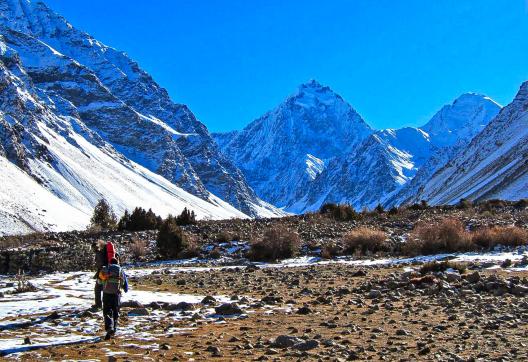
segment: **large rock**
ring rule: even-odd
[[[215,308],[215,310],[216,314],[221,315],[238,315],[243,313],[242,309],[235,303],[225,303]]]

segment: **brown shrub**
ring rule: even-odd
[[[228,232],[224,231],[223,231],[216,235],[215,240],[218,243],[225,243],[229,242],[233,240],[231,236]]]
[[[4,250],[21,247],[25,246],[29,244],[33,244],[38,242],[41,243],[45,241],[44,234],[39,232],[23,235],[19,235],[5,236],[0,238],[0,250]]]
[[[420,269],[420,273],[425,274],[433,272],[442,272],[448,269],[452,269],[457,270],[462,275],[466,270],[466,264],[458,263],[450,261],[436,262],[438,261],[433,261],[423,264]]]
[[[295,256],[299,250],[300,246],[300,236],[295,232],[291,231],[283,226],[277,226],[279,227],[270,228],[266,230],[261,238],[252,242],[248,255],[248,259],[255,261],[275,261],[281,259],[289,258]]]
[[[323,215],[327,215],[338,221],[348,221],[360,219],[360,215],[356,212],[352,206],[348,205],[330,203],[326,203],[320,208],[319,213]]]
[[[135,261],[136,260],[140,259],[143,257],[147,254],[147,242],[143,239],[139,239],[137,238],[132,241],[130,248],[130,252]]]
[[[480,229],[474,232],[472,236],[472,239],[475,244],[483,248],[492,249],[497,245],[501,245],[511,247],[515,247],[528,244],[528,230],[513,226],[511,227],[497,227]]]
[[[407,255],[426,255],[447,252],[458,252],[474,250],[475,246],[472,242],[470,234],[465,230],[463,225],[459,220],[453,219],[445,219],[439,222],[430,224],[424,223],[418,224],[410,235],[410,239],[402,246],[402,252]]]
[[[321,249],[321,257],[324,259],[331,259],[337,256],[341,255],[341,250],[338,245],[332,244],[328,244],[330,245],[324,245]]]
[[[180,259],[187,259],[199,257],[201,256],[201,251],[199,247],[195,241],[191,238],[185,248],[179,252],[178,257]]]
[[[358,252],[365,254],[369,251],[373,253],[387,250],[386,240],[387,236],[385,232],[378,230],[365,227],[360,227],[345,235],[344,239],[345,249],[345,253],[349,255]]]

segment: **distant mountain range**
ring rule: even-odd
[[[379,203],[388,207],[425,200],[432,204],[455,203],[462,197],[478,200],[493,198],[518,199],[528,196],[528,83],[524,84],[511,104],[503,108],[487,96],[471,93],[463,94],[451,104],[444,106],[427,124],[417,128],[375,130],[339,95],[315,81],[303,84],[281,104],[239,131],[211,135],[186,105],[173,103],[166,91],[124,53],[107,46],[74,27],[42,3],[25,0],[0,0],[0,183],[5,186],[0,188],[0,234],[85,228],[96,201],[105,197],[118,214],[139,205],[161,214],[178,213],[185,207],[191,207],[201,218],[270,217],[316,210],[326,202],[347,203],[358,209],[375,207]]]
[[[408,127],[400,129],[374,130],[363,119],[341,96],[315,81],[303,85],[276,108],[253,122],[241,131],[213,135],[222,150],[241,169],[249,183],[264,200],[293,213],[318,210],[322,204],[330,202],[351,204],[357,209],[372,208],[379,204],[390,206],[421,200],[419,191],[430,178],[471,142],[500,111],[501,107],[489,97],[472,93],[463,94],[451,104],[445,106],[424,126],[417,128]]]

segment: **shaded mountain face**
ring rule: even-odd
[[[294,202],[298,191],[306,188],[324,169],[326,164],[336,156],[354,148],[373,132],[354,109],[328,87],[323,86],[315,81],[300,85],[297,91],[276,108],[250,124],[243,131],[214,136],[225,154],[229,156],[242,171],[249,183],[261,198],[277,206],[282,207]]]
[[[420,186],[417,193],[412,197],[411,201],[424,199],[433,204],[450,204],[458,202],[462,198],[468,198],[476,201],[495,198],[515,200],[528,197],[528,81],[521,86],[513,102],[503,108],[497,116],[465,147],[460,147],[450,160],[440,169]]]
[[[0,0],[0,24],[5,43],[18,54],[22,66],[41,97],[61,116],[78,118],[83,124],[127,158],[164,177],[176,185],[205,200],[209,199],[211,193],[225,200],[248,215],[273,215],[276,210],[258,199],[254,192],[248,185],[239,169],[221,153],[204,125],[198,121],[186,106],[172,102],[166,91],[124,53],[108,47],[70,25],[65,19],[54,13],[41,2],[29,2],[25,0]]]

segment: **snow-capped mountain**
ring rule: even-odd
[[[418,180],[429,175],[445,164],[447,158],[459,145],[466,144],[499,112],[500,106],[486,96],[469,93],[459,97],[450,105],[445,106],[424,126],[420,128],[408,127],[396,130],[391,129],[379,131],[372,135],[356,149],[335,159],[310,186],[306,194],[295,204],[288,208],[291,211],[317,210],[322,204],[329,202],[348,203],[358,209],[367,208],[371,209],[380,203],[391,207],[398,198],[397,194],[403,190],[414,190],[410,185],[420,172]]]
[[[0,23],[4,82],[11,85],[17,84],[11,95],[4,91],[0,95],[2,118],[0,125],[0,145],[8,159],[58,197],[84,212],[97,201],[95,195],[107,197],[119,212],[124,207],[159,205],[153,209],[161,213],[181,211],[180,205],[196,205],[196,212],[204,217],[269,216],[280,214],[276,209],[260,200],[246,182],[241,172],[220,151],[204,125],[198,121],[186,106],[173,103],[165,90],[123,53],[108,47],[75,28],[40,2],[31,2],[27,0],[0,0]],[[73,153],[69,159],[82,164],[82,155],[92,155],[77,138],[81,137],[92,146],[125,167],[118,167],[104,157],[90,157],[105,163],[90,165],[103,169],[112,163],[115,192],[90,182],[90,172],[75,175],[70,180],[71,166],[55,154],[52,164],[55,171],[67,181],[40,174],[40,168],[30,161],[38,154],[40,159],[48,157],[47,152],[40,153],[50,139],[50,135],[42,136],[42,121],[66,139],[64,147],[72,145],[81,151],[79,155]],[[147,202],[140,196],[133,197],[122,190],[135,190],[138,196],[142,187],[150,188],[158,185],[159,190],[153,191],[158,201]],[[82,207],[74,204],[79,200],[62,195],[69,186],[83,194]],[[17,106],[26,101],[24,116],[18,113]],[[127,169],[138,175],[134,182],[126,175]],[[120,171],[125,173],[121,176],[122,187],[116,185]],[[191,197],[181,188],[197,197]],[[132,182],[135,186],[125,185]]]
[[[409,201],[426,200],[432,204],[450,204],[458,202],[462,198],[468,198],[472,200],[479,200],[497,198],[515,200],[528,197],[528,82],[524,82],[521,87],[513,102],[503,108],[497,116],[465,147],[460,147],[450,160],[428,180],[422,184],[419,189]]]
[[[24,68],[18,53],[7,45],[2,35],[0,42],[0,182],[0,234],[12,234],[34,231],[79,229],[87,225],[95,204],[102,196],[108,200],[118,214],[139,205],[150,208],[161,214],[178,213],[185,207],[190,207],[202,218],[217,218],[246,217],[243,213],[210,193],[207,201],[192,195],[163,178],[123,156],[97,134],[89,129],[78,117],[60,115],[52,100],[46,97],[46,93],[33,85],[32,77]]]
[[[418,170],[415,176],[399,190],[389,195],[383,202],[385,206],[393,206],[414,201],[426,182],[458,152],[466,147],[475,136],[480,133],[493,118],[499,113],[501,106],[486,96],[473,93],[467,93],[459,97],[450,105],[446,105],[438,112],[432,118],[422,129],[427,132],[434,147],[429,158]]]
[[[352,150],[373,132],[354,109],[328,87],[323,86],[314,80],[302,85],[278,107],[251,123],[241,131],[214,135],[221,148],[235,163],[242,171],[251,186],[262,199],[279,207],[284,207],[296,201],[297,194],[305,189],[325,168],[329,161],[348,150]]]
[[[409,127],[376,131],[369,127],[350,105],[328,88],[313,81],[300,87],[298,91],[275,109],[247,126],[243,131],[214,135],[216,141],[244,173],[248,181],[260,197],[290,212],[297,213],[316,210],[326,202],[347,203],[358,209],[365,207],[372,208],[379,203],[392,206],[396,201],[403,201],[406,194],[416,191],[412,182],[417,174],[422,182],[446,163],[450,156],[460,147],[468,143],[500,111],[500,106],[488,97],[473,93],[463,94],[451,104],[443,107],[427,124],[420,128]]]

